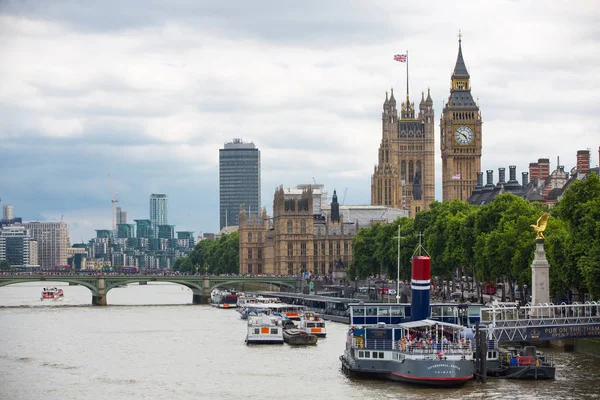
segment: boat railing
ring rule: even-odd
[[[352,347],[355,348],[371,350],[393,350],[400,351],[411,354],[434,354],[438,355],[439,353],[448,354],[468,354],[472,353],[472,346],[470,341],[446,344],[440,343],[436,343],[421,345],[410,344],[392,340],[370,339],[365,339],[361,336],[352,338]]]

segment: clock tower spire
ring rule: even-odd
[[[462,35],[459,30],[459,43],[458,54],[451,80],[450,95],[441,115],[440,124],[440,144],[442,160],[442,196],[444,201],[450,201],[454,199],[467,200],[477,182],[477,173],[481,168],[482,138],[482,122],[479,107],[472,97],[471,90],[470,77],[464,61],[462,50]]]

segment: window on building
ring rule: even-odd
[[[301,234],[306,234],[306,220],[301,220]]]
[[[263,266],[262,264],[258,264],[257,268],[257,272],[258,274],[262,274],[263,272]]]
[[[318,256],[318,251],[319,245],[320,244],[316,243],[314,245],[314,256]]]
[[[336,241],[336,255],[340,255],[341,254],[340,245],[340,241]]]
[[[348,240],[344,241],[344,255],[348,255],[349,247],[348,241],[346,241]]]
[[[333,256],[333,244],[330,240],[328,244],[329,246],[329,255],[332,256]]]
[[[301,243],[301,256],[306,256],[307,254],[307,247],[306,243]]]
[[[306,266],[307,266],[306,262],[302,262],[301,265],[301,271],[302,273],[307,272],[307,270]]]
[[[333,263],[331,260],[329,263],[329,273],[332,273],[333,271]]]
[[[248,259],[252,259],[253,257],[253,251],[252,249],[248,249]]]
[[[288,263],[288,275],[292,275],[294,274],[293,263]]]
[[[318,266],[318,262],[315,261],[313,265],[313,270],[315,274],[318,274],[319,272]]]
[[[252,232],[248,232],[248,242],[251,243],[252,241]]]
[[[262,259],[262,249],[259,248],[257,251],[257,257],[259,260]]]
[[[261,243],[262,241],[262,232],[259,232],[258,235],[258,242]]]
[[[289,242],[288,242],[287,246],[288,248],[287,255],[289,256],[293,256],[293,243]]]
[[[321,275],[325,275],[326,273],[326,271],[325,262],[322,262],[321,265]]]
[[[252,266],[253,265],[249,263],[248,266],[248,273],[251,274],[253,273]]]
[[[401,163],[401,180],[406,180],[406,162],[403,160]]]
[[[292,234],[293,232],[293,225],[292,220],[288,220],[287,223],[287,232],[288,234]]]
[[[412,183],[414,178],[414,165],[412,160],[410,161],[409,162],[408,169],[408,173],[409,183]]]

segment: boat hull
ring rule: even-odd
[[[506,368],[501,368],[487,371],[488,376],[509,379],[534,380],[550,380],[555,379],[555,366],[511,366]]]
[[[399,361],[372,359],[368,360],[364,359],[354,359],[346,352],[340,358],[342,365],[344,371],[354,376],[374,377],[420,385],[440,387],[454,387],[463,385],[473,378],[473,364],[472,360],[416,360],[406,359]]]
[[[283,332],[283,338],[285,342],[291,345],[316,345],[318,340],[317,336],[312,334],[308,334],[303,331],[295,329],[290,330],[286,329]]]

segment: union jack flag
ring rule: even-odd
[[[452,180],[461,180],[461,175],[460,173],[458,174],[453,174],[452,176]]]
[[[400,62],[406,62],[407,60],[407,55],[405,54],[398,54],[394,55],[394,60]]]

